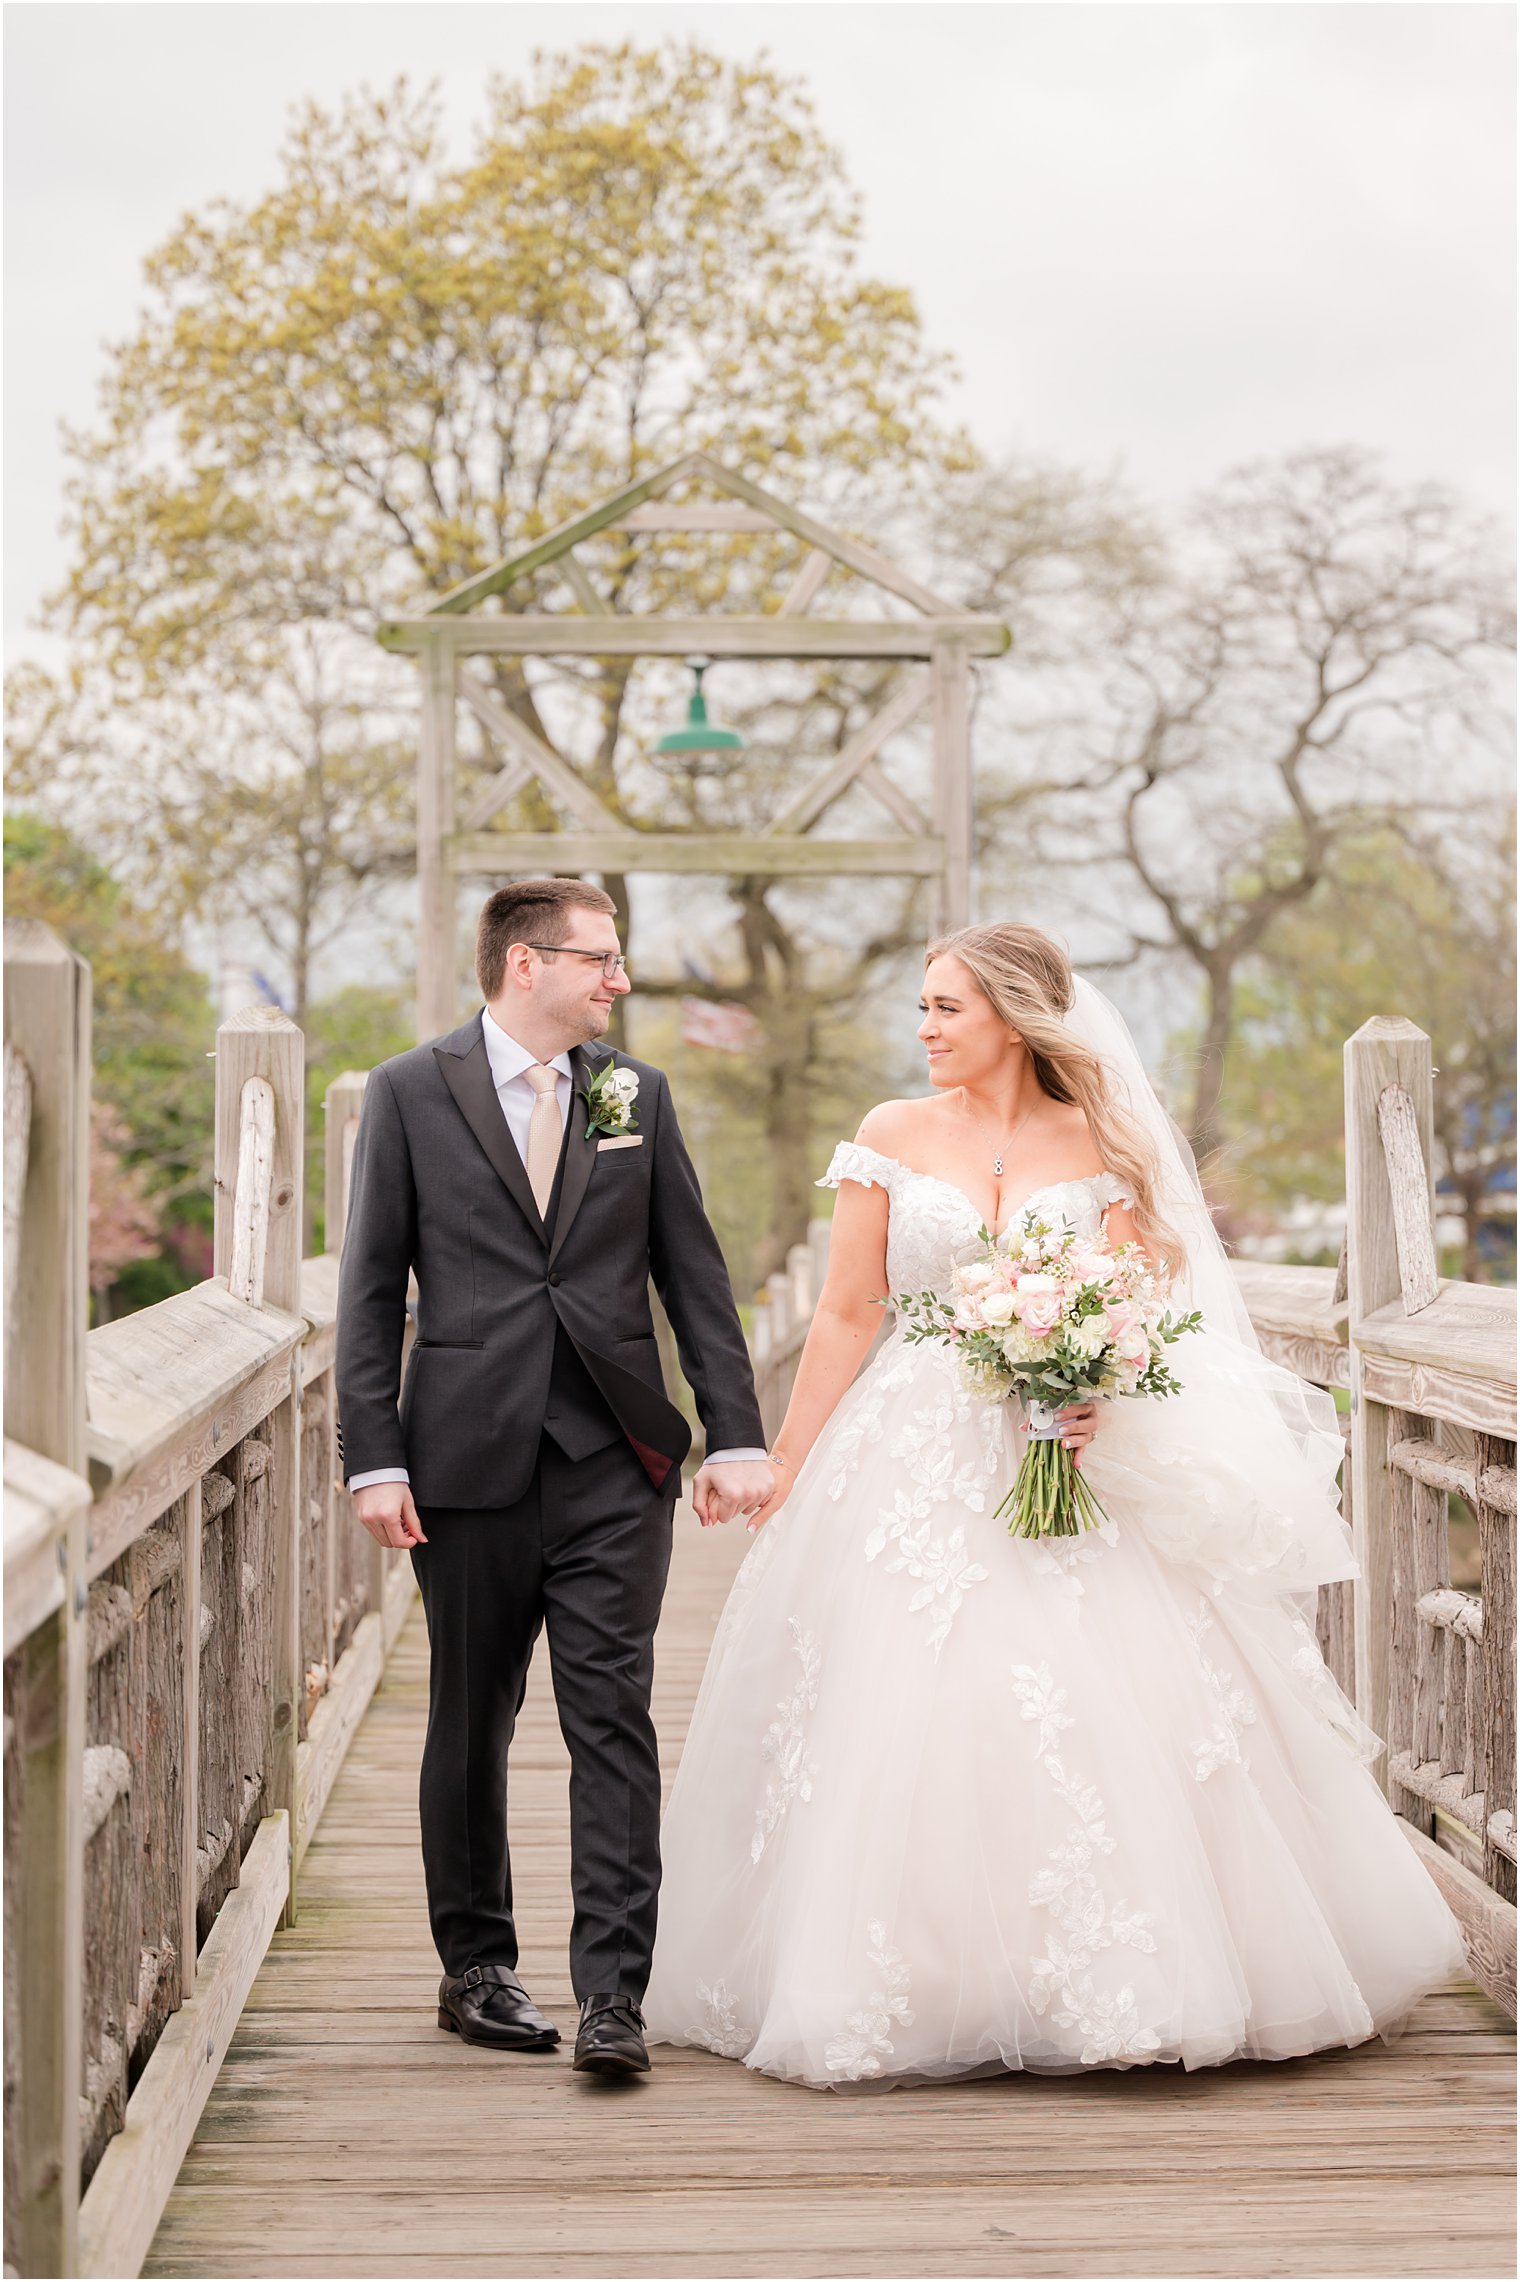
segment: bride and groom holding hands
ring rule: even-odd
[[[767,1454],[740,1320],[662,1073],[598,1044],[626,978],[610,898],[579,880],[516,882],[488,898],[476,941],[482,1012],[371,1073],[353,1165],[340,1294],[337,1374],[345,1473],[361,1523],[381,1544],[410,1548],[429,1628],[431,1693],[419,1804],[431,1926],[443,1966],[439,2026],[508,2051],[546,2051],[560,2036],[520,1983],[507,1826],[509,1745],[541,1627],[569,1756],[577,2068],[614,2075],[647,2069],[649,2042],[698,2045],[809,2086],[1301,2053],[1383,2031],[1464,1964],[1456,1923],[1403,1840],[1364,1762],[1376,1748],[1319,1659],[1304,1596],[1354,1568],[1335,1498],[1341,1440],[1328,1399],[1260,1356],[1191,1165],[1114,1010],[1034,928],[974,926],[929,947],[920,1006],[931,1097],[882,1104],[836,1152],[820,1184],[840,1187],[826,1280],[775,1449]],[[952,1292],[957,1269],[1038,1221],[1097,1243],[1138,1242],[1202,1319],[1173,1401],[1073,1405],[1061,1424],[1109,1518],[1080,1538],[1012,1540],[995,1513],[1019,1452],[1011,1405],[976,1400],[947,1347],[893,1328],[863,1371],[887,1292]],[[663,1827],[651,1697],[653,1646],[689,1429],[665,1394],[647,1294],[655,1283],[707,1438],[691,1501],[704,1525],[746,1516],[759,1531],[722,1615]],[[416,1273],[418,1335],[401,1385],[408,1278]]]

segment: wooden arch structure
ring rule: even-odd
[[[970,917],[971,823],[970,660],[1006,651],[1010,632],[993,617],[964,613],[871,548],[805,514],[701,451],[673,461],[439,598],[423,615],[384,621],[377,631],[382,647],[419,657],[423,682],[417,782],[418,1030],[425,1039],[455,1023],[456,887],[460,876],[553,872],[920,876],[935,882],[935,925],[962,924]],[[585,780],[468,667],[472,656],[530,657],[901,660],[905,671],[887,702],[809,782],[801,783],[759,832],[640,831],[614,814]],[[804,550],[790,588],[773,614],[683,617],[615,613],[601,600],[575,547],[606,530],[647,533],[784,533]],[[932,711],[932,812],[926,815],[877,764],[882,746],[927,707]],[[463,812],[456,814],[455,722],[462,699],[506,760]],[[838,567],[911,608],[912,615],[814,617],[811,606]],[[824,839],[811,828],[855,782],[873,796],[897,829],[880,837]],[[520,580],[553,565],[576,606],[562,614],[481,608]],[[562,821],[556,831],[487,830],[504,805],[533,781]],[[694,487],[718,492],[720,499],[666,504],[670,493]]]

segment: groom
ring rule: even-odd
[[[337,1365],[343,1463],[361,1523],[382,1545],[411,1548],[431,1642],[430,1711],[421,1774],[421,1833],[432,1931],[444,1968],[437,2019],[468,2041],[519,2051],[549,2049],[560,2036],[519,1982],[506,1811],[508,1753],[536,1635],[546,1629],[558,1715],[571,1757],[572,1979],[581,2007],[574,2066],[607,2074],[648,2068],[640,2004],[650,1971],[659,1880],[660,1766],[649,1712],[653,1650],[689,1428],[665,1394],[647,1294],[651,1276],[669,1316],[710,1447],[691,1494],[702,1522],[725,1521],[762,1504],[773,1486],[748,1356],[724,1267],[661,1071],[598,1047],[616,998],[629,990],[609,896],[577,879],[540,879],[498,889],[481,911],[475,965],[486,1007],[461,1028],[371,1072],[354,1159],[341,1271]],[[416,1271],[419,1329],[397,1407],[409,1272]]]

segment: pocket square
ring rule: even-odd
[[[643,1145],[644,1135],[634,1134],[603,1138],[597,1142],[597,1152],[629,1148]]]

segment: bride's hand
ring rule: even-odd
[[[1064,1407],[1057,1415],[1057,1422],[1061,1427],[1061,1446],[1072,1452],[1075,1464],[1080,1467],[1085,1450],[1099,1429],[1100,1413],[1098,1403],[1090,1400],[1086,1403]]]
[[[768,1499],[746,1517],[746,1528],[753,1533],[774,1516],[785,1502],[794,1484],[795,1473],[788,1461],[773,1453],[770,1461],[776,1486]]]

